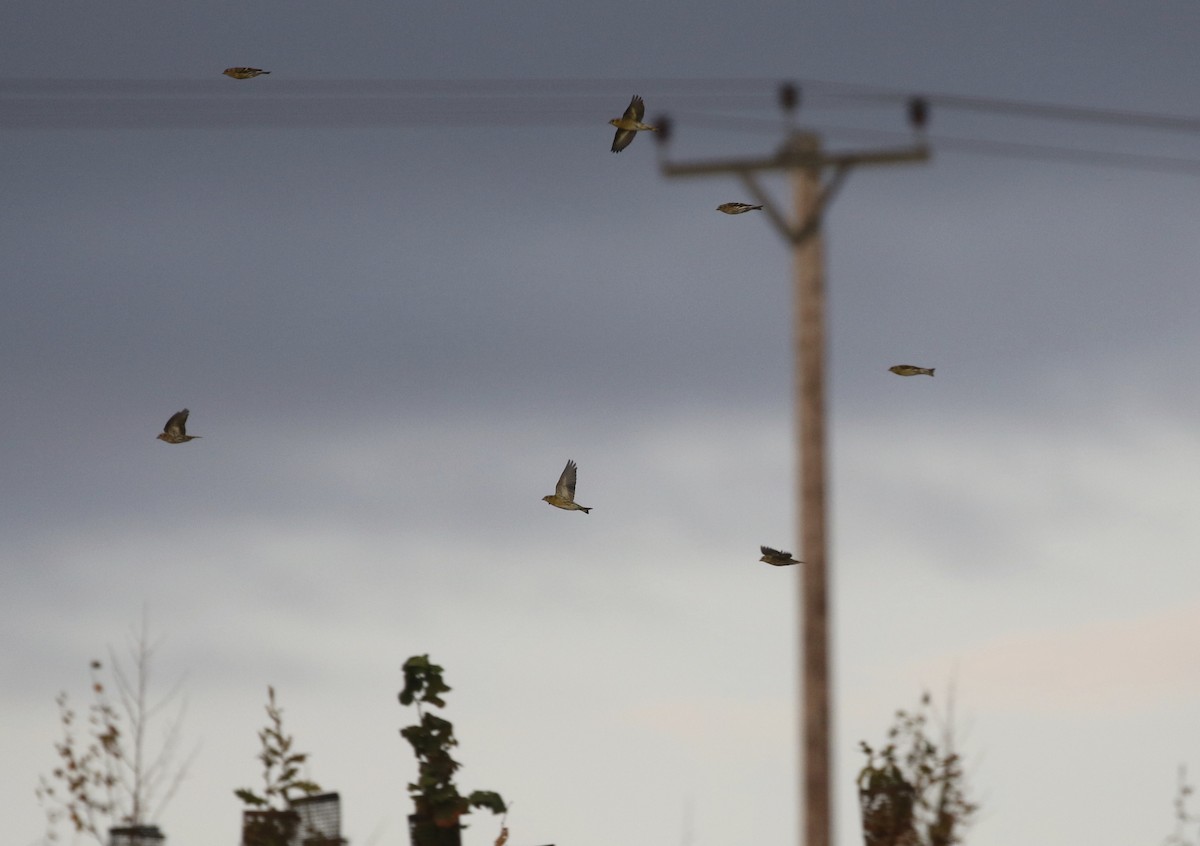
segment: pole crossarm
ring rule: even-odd
[[[665,161],[661,162],[661,172],[668,177],[706,176],[721,173],[748,174],[760,171],[837,167],[881,165],[928,161],[931,156],[929,146],[922,143],[911,147],[858,152],[832,153],[801,152],[785,148],[770,158],[737,160],[720,160],[690,163],[676,163]]]
[[[841,153],[825,153],[807,148],[802,140],[805,136],[796,134],[771,158],[742,160],[714,161],[683,164],[660,161],[661,172],[668,177],[706,176],[716,174],[731,174],[737,177],[764,211],[778,232],[794,246],[798,246],[819,230],[825,208],[832,200],[852,168],[862,166],[924,162],[930,158],[930,148],[922,142],[912,147]],[[758,172],[778,170],[821,171],[831,167],[835,172],[824,185],[805,219],[790,223],[756,179]]]

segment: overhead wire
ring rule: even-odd
[[[1032,102],[1007,99],[989,98],[937,93],[921,93],[921,97],[937,108],[1043,119],[1194,133],[1200,132],[1200,117],[1153,113],[1137,111]],[[876,103],[904,103],[913,96],[913,92],[887,89],[874,92],[850,92],[834,95],[843,100]]]
[[[1110,151],[1043,144],[962,137],[928,132],[924,137],[933,149],[997,157],[1072,163],[1165,173],[1181,173],[1200,175],[1200,159]],[[882,131],[843,127],[830,127],[827,132],[836,136],[878,139],[911,140],[912,135],[893,131]]]
[[[270,79],[245,83],[218,78],[165,80],[0,79],[0,129],[46,129],[413,128],[443,126],[583,126],[619,114],[624,98],[638,92],[662,107],[675,122],[686,127],[758,134],[782,134],[788,125],[779,111],[776,91],[780,81],[760,78],[447,80],[427,79]],[[934,93],[920,94],[937,115],[946,110],[1055,121],[1200,134],[1200,117]],[[1101,166],[1171,172],[1200,173],[1200,159],[1082,148],[1074,146],[926,133],[923,138],[940,148],[982,155],[1075,162]],[[884,86],[799,79],[801,114],[854,107],[902,106],[912,100],[912,92]],[[818,128],[834,136],[879,135],[911,139],[912,134],[823,124]]]
[[[951,151],[1002,158],[1065,162],[1165,173],[1182,173],[1200,175],[1200,158],[1192,158],[1103,150],[1051,144],[976,138],[926,131],[920,137],[936,151]],[[672,113],[672,118],[678,118],[687,125],[709,129],[779,136],[780,121],[703,113],[689,113],[685,116]],[[864,128],[822,123],[820,132],[829,137],[878,142],[912,143],[914,136],[912,132]]]

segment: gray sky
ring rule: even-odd
[[[258,784],[256,732],[271,683],[316,781],[342,793],[344,830],[354,844],[403,843],[414,759],[396,731],[414,718],[395,701],[406,657],[427,652],[447,669],[463,789],[494,788],[510,800],[513,845],[795,843],[795,573],[756,564],[759,543],[793,549],[789,254],[762,215],[722,216],[716,204],[749,198],[733,179],[663,180],[650,137],[613,157],[608,123],[636,93],[677,120],[672,159],[768,154],[780,141],[771,80],[794,79],[1184,116],[1200,111],[1194,43],[1200,8],[1178,3],[634,4],[444,3],[66,4],[0,6],[0,253],[3,257],[0,567],[1,791],[11,843],[34,844],[44,828],[32,787],[54,764],[57,691],[84,698],[87,661],[123,644],[144,604],[162,636],[160,681],[187,675],[187,736],[202,745],[187,782],[159,821],[173,846],[237,843],[240,807],[231,790]],[[938,135],[1200,160],[1196,135],[935,109],[932,163],[854,172],[828,215],[832,528],[838,843],[860,842],[853,790],[858,740],[881,741],[893,711],[953,682],[972,784],[983,807],[971,844],[1159,842],[1169,832],[1176,766],[1200,767],[1197,479],[1198,174],[978,155],[938,144]],[[834,148],[906,143],[901,107],[836,98],[837,87],[809,85],[800,117]],[[434,100],[427,115],[387,115],[396,91],[419,80],[464,80],[484,110],[500,108],[496,80],[528,79],[505,118]],[[41,117],[16,123],[18,89],[52,79],[91,80],[84,102],[162,93],[148,125],[128,99],[89,119],[49,83],[32,95]],[[566,458],[577,460],[583,516],[543,505]],[[357,124],[309,95],[381,96],[382,110]],[[196,442],[172,447],[153,440],[170,413],[188,406]],[[899,379],[885,370],[899,361],[937,367],[936,378]],[[238,83],[219,74],[227,65],[263,66],[272,75]],[[494,821],[475,814],[466,843],[491,843]]]

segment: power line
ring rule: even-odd
[[[1200,159],[1062,147],[1054,145],[971,138],[933,134],[925,136],[930,144],[940,150],[951,150],[981,155],[1032,160],[1064,162],[1167,173],[1184,173],[1200,175]],[[830,128],[827,134],[877,138],[882,137],[905,138],[903,134],[865,130],[842,129]]]
[[[639,92],[648,97],[730,99],[721,107],[736,109],[770,109],[776,104],[775,91],[781,80],[762,78],[723,78],[559,79],[265,79],[254,82],[254,97],[333,97],[337,98],[474,97],[534,98],[541,97],[606,97]],[[903,105],[918,94],[938,109],[957,109],[1053,120],[1080,121],[1108,125],[1200,132],[1200,117],[908,90],[891,87],[808,79],[795,82],[808,98],[811,94],[824,101]],[[64,97],[216,97],[248,94],[245,84],[222,79],[145,80],[141,79],[9,79],[0,79],[0,101],[38,97],[53,99]]]
[[[622,111],[637,86],[596,81],[570,81],[553,85],[548,81],[524,81],[510,85],[500,81],[324,80],[255,81],[249,85],[219,79],[210,81],[108,80],[0,80],[0,129],[289,128],[372,128],[442,126],[539,126],[602,125]],[[758,82],[753,89],[740,81],[733,85],[710,80],[690,80],[686,84],[661,82],[655,98],[686,108],[701,106],[723,110],[766,111],[774,101],[771,87]]]
[[[1143,171],[1200,175],[1200,158],[1180,157],[1093,149],[1051,144],[976,138],[932,132],[926,132],[923,137],[937,150],[956,151],[970,154],[1015,159],[1064,162]],[[756,134],[777,137],[781,130],[781,120],[700,112],[672,112],[670,116],[685,125],[713,130]],[[874,142],[887,141],[904,143],[913,139],[910,132],[841,126],[822,123],[819,128],[826,136]]]
[[[811,79],[795,81],[806,93],[810,89],[822,99],[904,106],[916,95],[939,109],[948,109],[1052,120],[1082,122],[1114,126],[1134,127],[1195,133],[1200,132],[1200,117],[1129,110],[1060,104],[1005,98],[992,98],[873,85]]]
[[[780,136],[787,124],[778,110],[777,81],[759,78],[446,80],[428,79],[268,79],[237,83],[214,74],[214,79],[147,80],[0,79],[0,129],[80,130],[85,129],[361,129],[484,126],[501,127],[565,127],[598,125],[619,112],[630,92],[640,92],[684,127]],[[1200,159],[932,133],[925,137],[939,148],[973,154],[1172,173],[1200,174]],[[945,94],[928,94],[921,97],[934,106],[934,126],[939,111],[946,108],[1046,120],[1081,121],[1100,125],[1200,133],[1200,118]],[[856,103],[907,105],[912,95],[895,88],[814,80],[801,81],[802,111]],[[822,123],[822,132],[843,137],[910,139],[911,135],[896,131],[832,126]]]
[[[1062,121],[1080,122],[1104,125],[1178,131],[1193,133],[1200,132],[1200,118],[1186,116],[1114,109],[1088,107],[958,95],[921,93],[921,97],[939,109],[949,109]],[[913,92],[902,92],[892,88],[875,92],[853,92],[837,95],[842,98],[878,103],[901,104],[914,96]]]

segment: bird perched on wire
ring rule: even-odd
[[[611,149],[613,153],[618,153],[627,147],[632,142],[637,131],[658,131],[658,127],[641,122],[645,113],[645,104],[640,96],[635,95],[621,118],[610,119],[609,124],[617,128]]]
[[[261,75],[267,75],[271,72],[257,68],[245,67],[231,67],[224,70],[223,74],[235,79],[249,79]]]
[[[201,436],[186,435],[186,424],[190,410],[185,408],[171,416],[164,427],[164,431],[157,435],[157,439],[162,440],[170,444],[181,444]]]
[[[927,375],[933,378],[935,368],[924,368],[912,365],[901,364],[890,367],[889,371],[895,374],[902,376]]]
[[[575,510],[589,513],[591,509],[578,504],[574,501],[577,472],[577,466],[573,460],[568,460],[556,486],[555,493],[541,498],[546,502],[555,507],[566,510]]]
[[[752,205],[740,202],[727,202],[716,207],[717,210],[729,215],[742,214],[749,211],[762,209],[763,205]]]
[[[790,552],[777,550],[766,546],[760,546],[763,555],[759,560],[774,566],[785,566],[804,563],[793,558]]]

